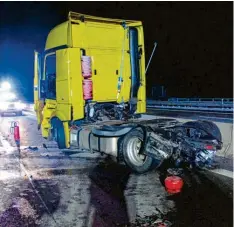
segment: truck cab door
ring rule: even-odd
[[[68,121],[71,120],[71,99],[70,74],[70,62],[69,49],[62,49],[57,51],[56,52],[56,97],[57,109],[56,113],[60,120],[64,121]]]
[[[81,52],[79,48],[67,48],[65,49],[57,50],[56,53],[56,100],[57,106],[56,113],[60,120],[64,121],[77,120],[84,118],[84,104],[83,95],[82,78],[83,80],[81,69],[81,56],[80,52]]]
[[[44,106],[44,102],[43,98],[44,90],[43,82],[41,82],[41,61],[39,52],[35,51],[34,54],[34,109],[36,113],[37,121],[38,125],[38,129],[40,129],[41,124],[42,120],[42,111]]]

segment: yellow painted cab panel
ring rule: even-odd
[[[123,58],[123,67],[121,67],[122,63],[120,62],[119,70],[120,72],[119,74],[121,75],[122,73],[122,78],[123,80],[122,85],[121,87],[119,96],[117,100],[119,103],[123,101],[126,102],[128,102],[130,98],[131,81],[131,77],[130,60],[130,56],[127,52],[129,48],[125,51]],[[116,84],[116,95],[117,93],[117,82]]]
[[[83,95],[82,78],[83,80],[81,69],[81,52],[79,48],[70,48],[68,49],[69,57],[69,66],[70,84],[71,94],[70,92],[71,98],[71,102],[73,109],[73,120],[76,119],[80,119],[84,118],[84,105],[85,103],[83,99]]]
[[[69,53],[68,49],[62,49],[57,51],[56,52],[56,100],[57,104],[56,115],[61,121],[67,121],[71,120],[71,103],[70,86],[69,57]]]
[[[68,49],[64,49],[56,51],[56,100],[58,103],[69,104],[71,103],[70,88],[70,84],[69,65],[69,56]]]
[[[128,51],[129,49],[128,31],[120,24],[112,23],[88,22],[83,22],[85,23],[72,24],[72,41],[74,46],[78,46],[85,50],[87,56],[91,56],[92,60],[92,65],[93,95],[93,101],[101,102],[112,101],[116,101],[120,102],[124,100],[125,102],[129,100],[130,88],[131,83],[130,76],[131,75],[130,68],[130,59]],[[118,89],[117,91],[118,78],[120,75],[123,79],[121,94],[117,100]]]
[[[40,81],[39,74],[39,53],[35,51],[34,54],[34,110],[36,113],[37,120],[38,126],[39,129],[42,121],[42,112],[43,106],[41,100],[39,98],[39,79]]]
[[[70,30],[70,25],[69,21],[67,21],[57,26],[53,29],[50,32],[47,38],[46,44],[45,46],[45,50],[52,49],[50,48],[55,48],[59,46],[68,46],[72,43],[70,43],[70,39],[69,32],[70,34],[69,28]]]
[[[87,51],[88,55],[92,56],[92,71],[93,77],[92,75],[93,87],[93,100],[96,101],[106,102],[111,101],[116,101],[117,93],[117,84],[119,75],[119,67],[120,57],[117,51],[101,50],[96,49],[92,49]]]
[[[46,99],[45,102],[46,103],[42,111],[43,117],[41,125],[42,136],[45,138],[48,138],[51,126],[50,121],[53,116],[56,116],[56,107],[57,105],[56,100],[54,100]]]
[[[62,121],[66,121],[71,120],[71,107],[73,107],[73,119],[80,119],[84,117],[84,105],[82,85],[82,78],[80,54],[80,48],[67,48],[56,51],[56,77],[57,75],[56,82],[56,98],[58,105],[57,112],[61,112]]]
[[[87,47],[91,48],[112,49],[121,49],[122,45],[123,28],[121,25],[111,24],[107,24],[91,22],[85,24],[85,39]]]

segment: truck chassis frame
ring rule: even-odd
[[[194,121],[182,123],[174,119],[160,118],[161,119],[147,120],[135,119],[127,121],[109,121],[79,126],[71,126],[70,148],[77,148],[94,152],[99,152],[116,157],[119,162],[125,162],[134,172],[141,173],[148,171],[153,168],[159,167],[165,160],[171,159],[177,167],[185,163],[193,167],[209,167],[212,165],[215,152],[222,148],[222,140],[220,131],[214,123],[207,121]]]

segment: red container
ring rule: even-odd
[[[90,78],[92,75],[92,70],[91,63],[92,61],[90,56],[82,56],[81,61],[82,70],[82,74],[85,79]]]
[[[83,96],[84,100],[91,100],[93,97],[93,90],[92,92],[93,87],[92,80],[88,79],[84,79],[83,82]]]
[[[15,141],[19,141],[20,139],[20,135],[19,126],[15,126],[14,129],[14,139]]]
[[[181,178],[177,176],[170,176],[166,178],[165,181],[165,186],[168,193],[173,194],[181,192],[181,190],[183,186],[183,182],[182,178]]]

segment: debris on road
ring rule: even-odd
[[[48,151],[47,145],[43,143],[43,148],[47,149]]]
[[[159,220],[161,221],[156,221],[156,223],[155,223],[157,227],[168,227],[172,226],[172,223],[167,220],[163,220],[165,221]]]
[[[129,226],[134,227],[171,227],[172,225],[172,223],[164,218],[159,214],[160,215],[155,215],[143,217],[140,217],[138,216],[135,223]]]
[[[183,169],[181,168],[168,168],[167,171],[167,173],[173,176],[179,176],[183,174]]]
[[[30,146],[24,149],[24,150],[37,151],[38,151],[38,147],[34,146]]]

